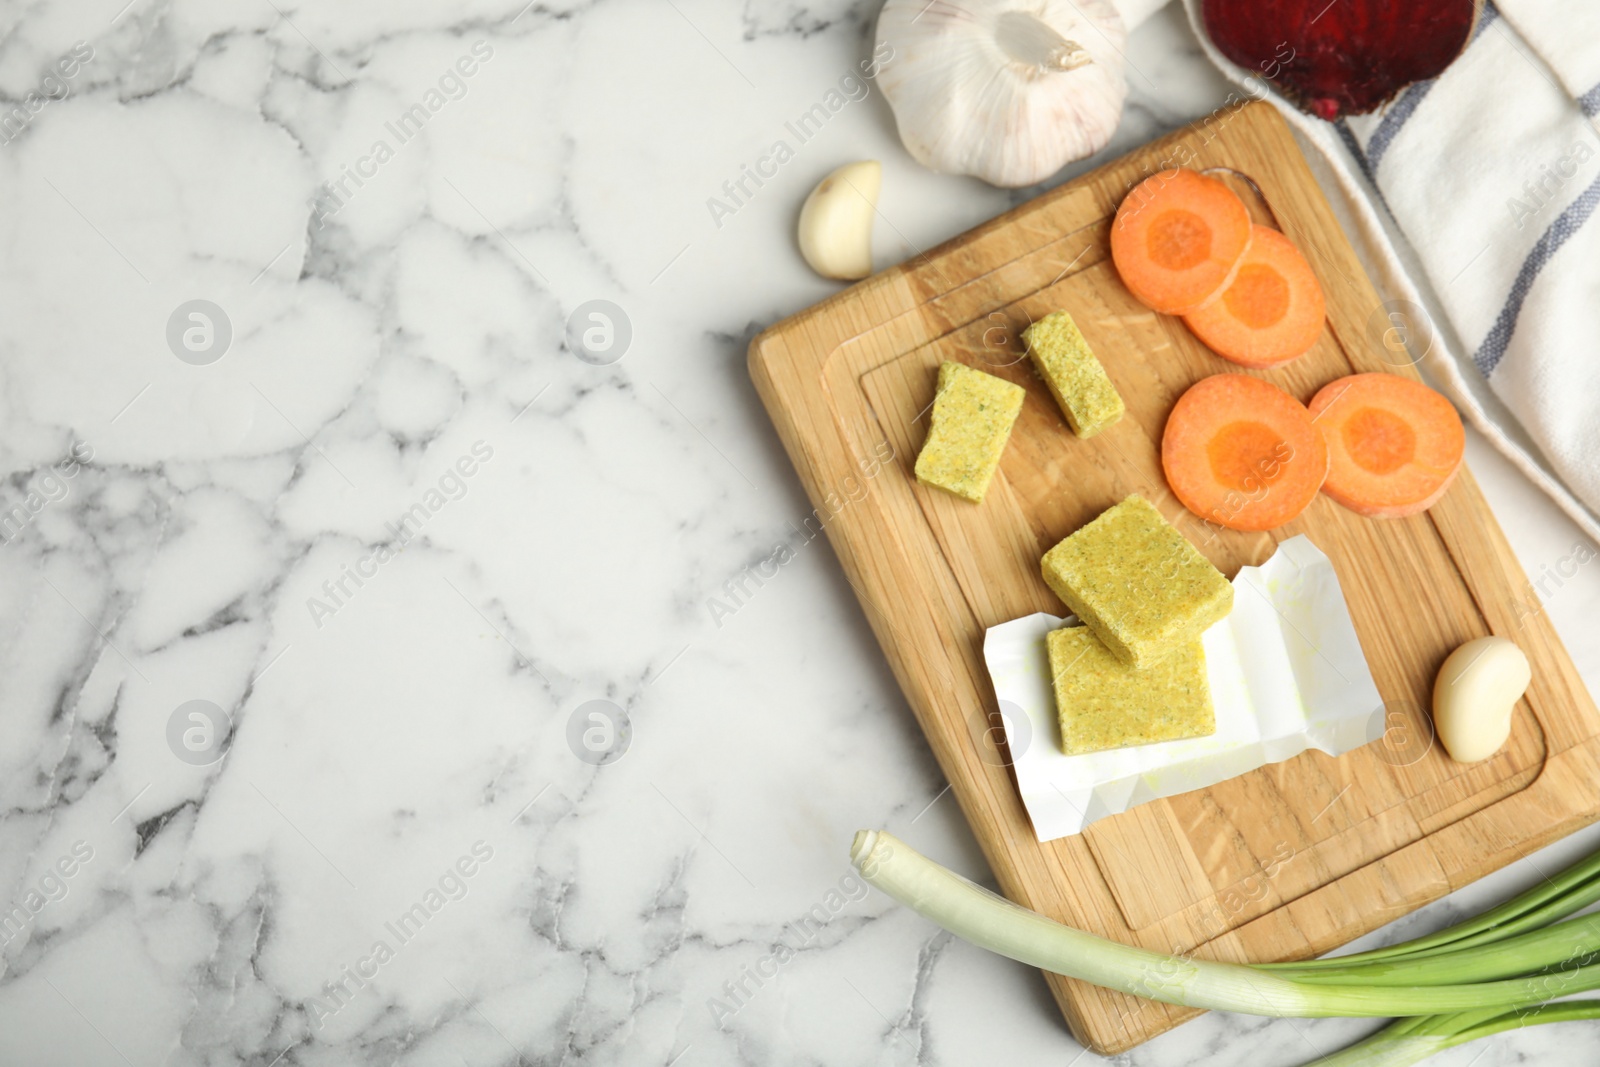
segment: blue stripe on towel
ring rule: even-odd
[[[1592,118],[1600,113],[1600,84],[1598,84],[1578,98],[1577,102],[1585,115]]]
[[[1340,135],[1362,162],[1369,178],[1376,185],[1375,174],[1392,141],[1410,119],[1423,99],[1437,83],[1436,78],[1415,83],[1407,88],[1394,105],[1385,112],[1377,127],[1369,138],[1363,153],[1353,135],[1346,129],[1340,129]],[[1490,0],[1484,6],[1468,44],[1474,43],[1499,16],[1498,10]]]
[[[1344,118],[1340,118],[1333,123],[1335,131],[1347,149],[1360,167],[1369,184],[1376,190],[1377,186],[1374,174],[1365,152]]]
[[[1547,229],[1524,261],[1511,287],[1506,302],[1474,358],[1475,365],[1487,377],[1492,373],[1505,354],[1525,300],[1543,268],[1590,217],[1600,203],[1600,179],[1597,179],[1563,210]]]
[[[1494,20],[1501,16],[1493,0],[1486,0],[1478,22],[1475,27],[1471,38],[1468,43],[1474,42]]]
[[[1422,100],[1436,84],[1436,78],[1412,84],[1400,98],[1384,115],[1380,123],[1368,141],[1366,151],[1369,169],[1375,172],[1394,137],[1410,118]]]

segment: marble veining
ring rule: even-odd
[[[364,3],[67,0],[7,8],[0,40],[0,278],[0,907],[0,1063],[73,1065],[1094,1063],[1068,1036],[1037,973],[969,948],[863,889],[845,862],[852,831],[882,825],[979,879],[984,866],[870,634],[749,384],[743,354],[754,331],[834,290],[800,263],[791,228],[805,190],[839,162],[872,156],[886,165],[877,261],[904,259],[1030,196],[927,173],[909,161],[870,82],[727,215],[706,204],[871,52],[866,0]],[[1128,110],[1107,159],[1210,109],[1227,93],[1171,9],[1132,35]],[[1124,1057],[1138,1065],[1310,1062],[1373,1026],[1207,1016]],[[1470,458],[1530,573],[1569,554],[1577,532],[1476,439]],[[1590,679],[1600,678],[1600,646],[1590,627],[1600,581],[1584,569],[1543,600]],[[1600,1049],[1593,1027],[1502,1036],[1437,1062],[1493,1064]],[[1416,930],[1526,883],[1561,857],[1543,854],[1398,925]],[[1587,833],[1551,850],[1572,856],[1597,841]]]

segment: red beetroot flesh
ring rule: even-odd
[[[1478,16],[1481,0],[1212,0],[1203,0],[1204,28],[1217,48],[1232,62],[1267,79],[1300,108],[1326,120],[1373,111],[1414,82],[1437,76],[1464,50]]]

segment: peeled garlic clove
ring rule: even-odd
[[[801,209],[798,226],[798,241],[802,255],[812,268],[825,277],[847,280],[865,279],[872,271],[871,242],[872,223],[881,186],[882,172],[880,162],[868,160],[847,164],[830,173],[812,190]]]
[[[1508,739],[1514,707],[1531,682],[1531,671],[1527,658],[1518,646],[1504,637],[1487,636],[1466,642],[1448,657],[1439,670],[1434,689],[1433,704],[1436,732],[1449,754],[1456,762],[1473,763],[1494,755]]]
[[[942,173],[972,175],[1003,188],[1032,185],[1105,146],[1117,126],[1126,89],[1122,56],[1127,36],[1122,17],[1110,0],[887,0],[878,18],[876,55],[885,56],[876,80],[892,107],[903,144],[920,163]]]

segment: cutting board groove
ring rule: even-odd
[[[1368,337],[1381,304],[1280,117],[1266,104],[1246,104],[1152,144],[767,330],[751,343],[750,371],[812,501],[832,517],[826,528],[845,572],[1005,894],[1062,921],[1130,944],[1221,959],[1287,959],[1322,954],[1600,817],[1600,716],[1536,600],[1469,472],[1426,514],[1400,520],[1364,520],[1321,496],[1295,523],[1266,534],[1210,532],[1173,499],[1159,471],[1160,431],[1175,399],[1199,377],[1239,369],[1210,354],[1177,319],[1150,314],[1124,290],[1108,258],[1109,219],[1129,186],[1173,159],[1222,175],[1245,199],[1257,221],[1283,229],[1305,252],[1327,293],[1328,328],[1310,353],[1284,368],[1256,373],[1305,400],[1329,380],[1357,371],[1415,372],[1386,364]],[[1333,559],[1381,696],[1385,738],[1334,760],[1314,751],[1199,791],[1143,805],[1060,841],[1036,842],[997,738],[998,713],[980,654],[984,628],[1037,610],[1065,611],[1038,575],[1041,553],[1101,510],[1135,490],[1155,503],[1227,574],[1265,561],[1280,540],[1303,532]],[[951,358],[1021,384],[1029,393],[994,484],[978,507],[918,485],[912,474],[939,363]],[[1436,668],[1458,643],[1490,632],[1512,637],[1529,655],[1535,674],[1506,747],[1481,765],[1456,765],[1434,743],[1427,709]],[[1029,322],[1062,307],[1072,312],[1129,405],[1126,419],[1088,442],[1074,438],[1023,353],[1019,335]],[[1074,1035],[1100,1052],[1124,1051],[1196,1013],[1046,975]],[[868,478],[861,476],[892,449],[893,458]]]

